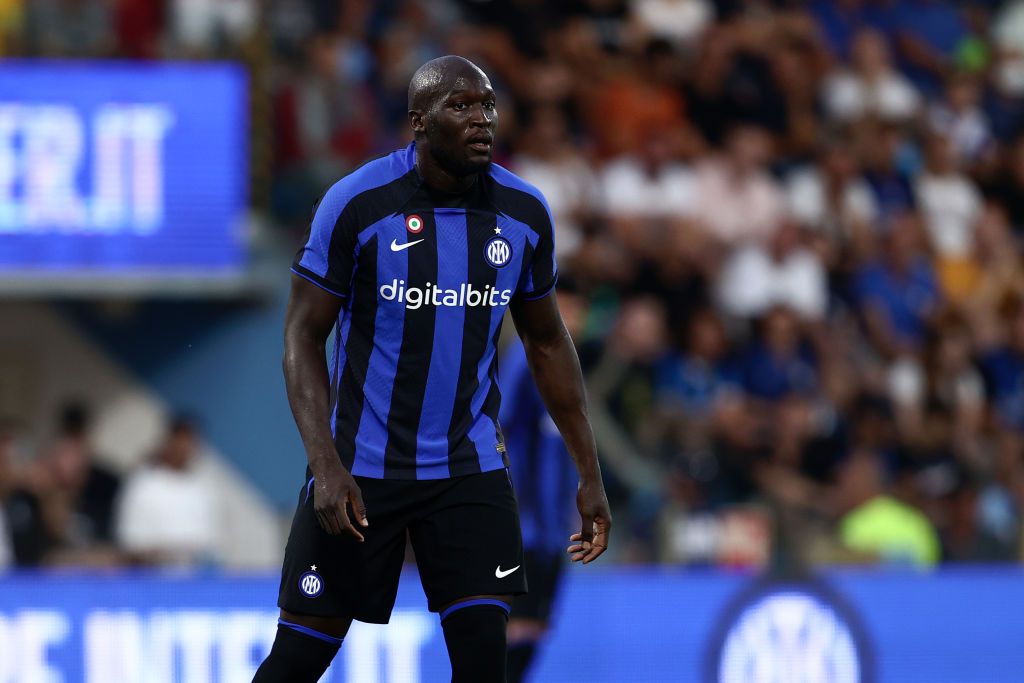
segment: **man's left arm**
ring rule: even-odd
[[[556,301],[556,296],[554,292],[533,301],[516,296],[510,307],[514,321],[524,345],[532,374],[549,413],[557,426],[574,461],[579,475],[577,505],[581,518],[581,531],[569,538],[573,543],[568,549],[573,561],[592,562],[604,552],[609,542],[612,519],[601,476],[596,447],[588,417],[582,375],[576,351],[571,338],[563,323]]]

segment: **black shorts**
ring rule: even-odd
[[[529,580],[529,592],[515,599],[510,618],[534,619],[548,624],[555,598],[567,560],[564,555],[528,550],[524,554],[524,564]]]
[[[329,617],[347,617],[370,623],[387,623],[395,601],[408,534],[430,610],[437,612],[455,600],[476,595],[520,595],[527,590],[518,512],[507,470],[500,470],[441,480],[389,480],[355,477],[362,494],[370,527],[360,529],[366,539],[362,544],[346,533],[332,537],[321,528],[313,510],[313,494],[303,485],[286,548],[278,604],[284,610],[296,614]]]

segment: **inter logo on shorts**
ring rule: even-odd
[[[424,227],[423,220],[417,215],[409,215],[406,221],[407,230],[414,234],[420,233]]]
[[[315,571],[307,571],[299,577],[299,590],[306,596],[312,598],[318,597],[322,592],[324,587],[324,583],[321,576]]]
[[[487,261],[492,267],[499,268],[504,266],[512,259],[512,248],[510,242],[502,236],[494,236],[489,239],[485,245],[484,254]]]

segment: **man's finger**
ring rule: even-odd
[[[352,523],[349,517],[346,506],[346,502],[342,501],[332,512],[340,526],[342,531],[351,535],[356,538],[360,543],[365,539]]]
[[[583,558],[583,564],[587,564],[597,559],[600,555],[604,553],[608,546],[610,534],[610,525],[605,519],[597,518],[596,522],[597,530],[593,542]]]
[[[366,512],[366,509],[361,496],[361,490],[355,485],[349,494],[349,498],[355,518],[361,526],[366,527],[369,525]]]
[[[320,525],[325,532],[331,535],[336,535],[340,532],[333,524],[329,516],[321,512],[317,511],[315,514]]]
[[[594,531],[594,516],[589,514],[585,514],[581,516],[582,523],[581,527],[580,540],[586,543],[592,543]]]

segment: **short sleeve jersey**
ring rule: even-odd
[[[498,414],[501,399],[497,383],[496,344],[506,309],[513,298],[538,299],[551,293],[557,276],[551,212],[541,192],[505,169],[493,163],[468,192],[452,196],[427,187],[417,172],[415,144],[369,162],[331,186],[317,206],[306,241],[297,254],[291,271],[343,300],[330,362],[332,432],[340,458],[355,476],[396,479],[441,479],[507,467]]]

